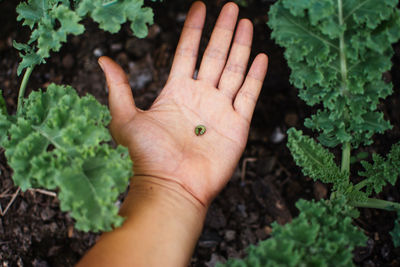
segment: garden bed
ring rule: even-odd
[[[300,198],[309,199],[328,198],[330,187],[303,176],[300,170],[294,163],[286,145],[286,130],[293,126],[310,134],[303,126],[304,119],[314,112],[297,97],[297,90],[289,84],[289,70],[283,56],[283,50],[275,45],[269,36],[270,32],[266,24],[269,5],[276,1],[255,1],[247,8],[241,8],[241,16],[250,18],[256,24],[252,58],[259,52],[266,52],[270,57],[269,70],[253,119],[246,149],[230,182],[211,206],[203,231],[191,261],[191,266],[210,266],[229,257],[244,257],[246,247],[268,237],[271,231],[270,224],[274,221],[285,224],[298,214],[293,204]],[[77,37],[70,37],[59,53],[53,53],[47,64],[36,67],[27,89],[45,88],[49,83],[70,84],[82,95],[89,93],[93,95],[103,104],[107,104],[107,90],[102,72],[97,64],[97,58],[104,54],[118,61],[128,73],[136,103],[141,108],[148,108],[161,90],[167,78],[173,55],[190,1],[165,1],[161,3],[152,3],[155,14],[155,22],[147,39],[138,39],[133,37],[128,27],[123,27],[120,33],[113,35],[98,30],[95,23],[87,21],[87,32]],[[96,240],[98,235],[75,230],[73,221],[67,214],[60,211],[58,200],[47,192],[34,191],[18,192],[11,179],[12,172],[5,159],[4,151],[0,150],[0,202],[3,213],[9,203],[9,208],[0,219],[0,261],[3,266],[73,266]],[[355,263],[360,266],[400,266],[400,249],[395,249],[388,233],[394,226],[395,213],[371,209],[360,209],[362,215],[355,222],[369,237],[366,247],[356,249],[354,256]],[[15,112],[18,88],[21,78],[15,79],[19,59],[17,51],[12,47],[12,40],[26,41],[28,31],[16,23],[15,1],[1,1],[0,6],[2,30],[0,34],[0,87],[3,91],[10,111]],[[400,141],[400,44],[395,44],[394,68],[383,76],[385,80],[394,83],[394,94],[386,99],[381,108],[394,127],[384,135],[374,136],[375,143],[367,151],[382,153],[388,152],[392,143]],[[207,1],[207,21],[202,40],[200,55],[204,50],[219,11],[225,1]],[[399,183],[394,187],[387,187],[378,198],[400,202]]]

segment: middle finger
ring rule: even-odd
[[[208,45],[204,53],[197,78],[197,80],[202,80],[216,87],[220,78],[223,69],[225,65],[227,56],[231,42],[236,23],[239,10],[237,5],[233,3],[227,3],[222,9],[213,31]]]

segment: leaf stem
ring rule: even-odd
[[[342,95],[348,95],[347,80],[347,74],[348,72],[347,67],[346,50],[344,36],[344,30],[340,35],[339,41],[340,61],[340,67],[342,82],[340,90]],[[350,164],[351,146],[349,142],[343,144],[342,150],[342,154],[341,171],[349,173],[350,171]],[[338,0],[338,11],[339,25],[342,27],[344,23],[343,14],[343,4],[342,0]],[[347,120],[349,116],[347,108],[346,107],[345,114]]]
[[[367,185],[368,181],[369,180],[365,179],[364,180],[358,183],[354,186],[354,189],[358,191],[365,187]]]
[[[18,115],[22,112],[23,100],[25,93],[26,87],[29,80],[31,74],[34,68],[34,64],[33,66],[27,68],[24,75],[19,91],[18,98],[17,111],[17,115]]]
[[[104,2],[102,6],[104,7],[108,7],[113,5],[117,3],[119,1],[117,0],[111,0],[113,1]]]
[[[343,172],[350,173],[350,170],[351,146],[349,142],[347,142],[343,144],[342,151],[342,152],[341,171]]]
[[[393,202],[391,201],[387,201],[379,199],[368,198],[366,201],[355,201],[350,204],[355,207],[370,208],[382,209],[390,211],[396,210],[400,209],[400,203]]]
[[[342,95],[347,95],[348,91],[347,84],[347,61],[345,51],[344,31],[340,34],[339,41],[340,61],[340,65],[342,81],[341,91]],[[343,5],[342,0],[338,0],[338,9],[339,25],[342,27],[344,23],[343,14]]]

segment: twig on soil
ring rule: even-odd
[[[55,197],[58,195],[55,192],[49,191],[42,189],[29,189],[29,191],[34,192],[35,192],[46,195],[53,197]]]
[[[245,181],[246,171],[246,166],[248,162],[253,162],[257,161],[257,158],[245,158],[242,163],[241,178],[242,183],[246,182]]]
[[[10,188],[7,188],[5,191],[0,194],[0,198],[2,198],[10,196],[9,194],[7,194],[9,190],[10,192]]]
[[[291,174],[282,163],[278,160],[277,163],[281,171],[282,171],[286,174],[286,178],[278,184],[280,185],[278,186],[282,186],[284,185],[288,182],[289,182],[291,178]]]
[[[21,190],[21,189],[19,186],[18,189],[16,191],[13,195],[10,201],[7,205],[4,211],[3,212],[0,208],[0,214],[1,216],[5,216],[5,214],[6,214],[8,210],[11,206],[15,200]]]

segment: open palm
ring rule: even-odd
[[[251,48],[253,31],[251,21],[243,19],[238,24],[231,50],[230,48],[238,14],[238,7],[232,3],[226,4],[221,12],[202,60],[197,78],[193,79],[201,35],[205,17],[205,5],[200,2],[195,2],[189,11],[177,49],[169,78],[166,85],[149,110],[144,111],[136,108],[126,76],[122,69],[109,58],[102,57],[99,61],[105,73],[110,90],[109,101],[112,120],[110,127],[111,132],[116,141],[128,147],[134,164],[135,177],[148,177],[173,181],[185,189],[204,205],[208,205],[230,178],[246,144],[251,118],[267,70],[267,57],[263,54],[257,55],[246,77],[246,71]],[[205,134],[197,136],[194,129],[199,125],[203,125],[207,128]]]

